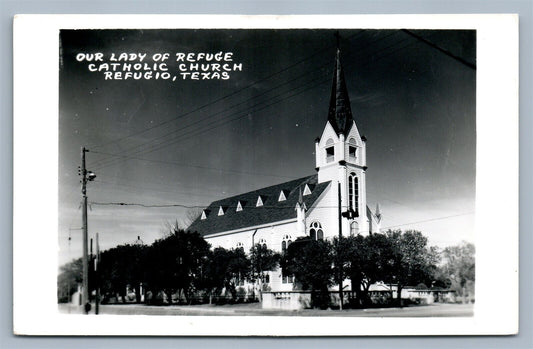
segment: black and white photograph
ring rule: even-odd
[[[57,117],[57,159],[45,170],[57,172],[56,252],[55,304],[46,304],[65,320],[97,322],[107,317],[134,323],[152,317],[164,322],[182,318],[212,323],[260,319],[305,324],[308,318],[329,321],[370,321],[374,324],[410,319],[471,323],[480,314],[475,295],[484,303],[483,288],[476,280],[480,269],[478,249],[488,238],[479,234],[479,207],[487,204],[485,181],[479,182],[479,163],[486,160],[479,124],[479,33],[475,27],[455,28],[388,28],[338,25],[326,26],[269,26],[221,28],[198,24],[186,28],[142,27],[86,28],[63,26],[56,31]],[[316,334],[347,334],[346,330],[321,329]],[[264,330],[257,332],[244,329],[242,333],[283,334]],[[286,334],[310,333],[289,328]],[[417,326],[404,334],[418,334]],[[108,328],[106,334],[125,333]]]
[[[59,255],[58,300],[61,311],[112,314],[358,316],[472,316],[475,299],[475,244],[473,232],[475,176],[476,31],[472,30],[61,30],[59,40]]]

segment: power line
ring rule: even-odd
[[[300,60],[280,70],[265,77],[255,81],[248,85],[229,94],[214,100],[199,107],[173,118],[160,123],[156,125],[150,127],[142,131],[125,136],[116,140],[111,141],[100,145],[95,145],[91,148],[97,148],[122,141],[123,140],[137,135],[142,134],[151,130],[162,126],[182,118],[202,109],[206,108],[206,107],[219,102],[243,91],[258,84],[286,71],[312,58],[326,50],[331,48],[333,45],[329,45]],[[362,31],[353,35],[348,38],[354,38],[364,32]]]
[[[442,48],[436,44],[416,34],[411,31],[406,29],[402,29],[401,31],[409,35],[426,44],[431,47],[448,56],[468,67],[473,69],[476,70],[476,64],[469,62],[464,59],[460,57],[455,55],[449,51],[445,49]]]
[[[132,188],[145,191],[151,191],[168,193],[170,191],[166,189],[145,188],[133,185],[124,184],[120,183],[115,183],[99,180],[95,180],[94,182],[106,184],[113,186],[120,186],[128,188]],[[194,197],[195,196],[200,196],[212,198],[214,194],[206,194],[194,193],[171,190],[172,193],[181,194],[190,196]]]
[[[194,168],[210,170],[215,171],[232,173],[239,174],[245,174],[259,176],[275,177],[293,179],[299,178],[299,177],[279,175],[275,174],[262,173],[256,172],[251,172],[231,170],[219,168],[205,166],[193,165],[175,162],[159,160],[138,157],[120,154],[109,153],[107,152],[91,151],[95,153],[107,155],[124,158],[151,162],[158,163],[174,165],[178,166]]]
[[[174,134],[191,126],[193,126],[214,116],[225,112],[235,107],[243,104],[249,102],[249,99],[244,101],[233,105],[226,109],[210,115],[207,117],[181,128],[170,132],[165,134],[166,135],[159,136],[146,143],[136,146],[129,150],[141,147],[149,143],[151,143],[170,135]],[[255,98],[259,97],[282,86],[289,84],[290,82],[298,80],[301,76],[307,76],[311,73],[308,71],[299,75],[292,79],[274,87],[264,92],[259,95],[252,97]],[[368,47],[377,42],[387,38],[397,33],[398,32],[394,32],[390,34],[379,38],[364,46]],[[404,41],[404,40],[396,42],[392,45],[390,45],[382,49],[377,50],[370,54],[375,54],[383,51]],[[310,71],[312,72],[320,70],[325,66],[330,63],[326,63]],[[320,78],[316,78],[310,81],[309,81],[303,85],[295,88],[297,89],[303,87],[304,87],[310,83],[319,79]],[[157,147],[163,145],[164,143],[173,140],[166,140],[152,147]],[[252,108],[262,104],[266,101],[262,101],[252,106]],[[274,98],[282,95],[287,92],[283,92],[270,98]],[[102,166],[107,166],[114,161],[112,160]],[[287,98],[284,98],[276,102],[277,104]],[[189,132],[195,132],[195,130],[187,132],[183,135],[188,135]],[[243,113],[245,111],[249,113],[249,108],[242,111]],[[313,87],[318,86],[323,83],[318,83],[320,84],[313,85]],[[382,58],[377,58],[379,59],[373,60],[373,62],[380,60]],[[137,153],[143,152],[147,150],[140,150]],[[267,107],[271,105],[276,104],[271,102]],[[329,81],[329,78],[323,82]],[[160,149],[161,148],[157,148],[152,151]],[[229,115],[224,118],[233,116]],[[262,110],[266,108],[262,108],[258,110]],[[122,154],[128,151],[123,151]],[[231,121],[237,120],[236,118]],[[362,57],[363,53],[360,54]],[[346,65],[349,66],[350,64]],[[287,97],[290,98],[291,96]]]
[[[475,211],[470,211],[472,212],[469,212],[458,214],[447,216],[440,217],[424,220],[406,223],[403,224],[390,226],[381,228],[382,229],[387,229],[404,226],[409,225],[410,225],[429,222],[433,221],[446,219],[453,218],[461,216],[470,215],[475,213]]]
[[[138,206],[148,208],[155,208],[178,207],[191,209],[196,208],[205,208],[209,206],[190,205],[180,204],[149,204],[137,203],[115,202],[91,202],[92,205],[109,206]],[[424,223],[433,221],[446,219],[453,218],[461,216],[470,215],[475,213],[475,211],[471,211],[469,212],[452,215],[439,217],[396,225],[387,226],[380,229],[388,229],[408,225]],[[264,205],[259,207],[249,207],[252,209],[259,209],[263,208],[272,209],[292,209],[294,206],[272,206]],[[319,205],[317,206],[312,206],[313,209],[319,208],[324,209],[337,208],[338,206],[333,205],[331,206]]]
[[[220,123],[218,124],[206,129],[189,131],[181,135],[181,138],[167,140],[143,150],[138,150],[132,154],[138,154],[143,153],[145,155],[171,145],[178,143],[222,126],[250,115],[250,111],[245,111],[244,114],[231,119],[226,119],[236,114],[233,114],[216,121]],[[282,101],[301,94],[307,91],[325,83],[330,82],[330,78],[324,79],[298,92],[291,94],[253,111],[256,113]],[[367,65],[378,61],[397,51],[406,48],[412,44],[408,44],[397,49],[386,55],[374,60],[370,61],[363,65],[363,67]],[[123,161],[115,159],[100,165],[97,169],[110,166],[111,165],[115,165]],[[405,39],[378,51],[379,52],[383,51],[397,45],[402,42],[406,41],[408,39]],[[296,88],[297,89],[304,87],[314,81],[319,80],[319,78],[314,78],[314,79],[303,85]],[[272,98],[278,97],[283,95],[287,92],[282,92]],[[255,106],[265,103],[263,102],[258,102]],[[154,141],[158,138],[148,142],[149,143]],[[141,146],[146,145],[147,143],[140,145]],[[179,130],[171,132],[172,133],[179,131]],[[138,148],[139,146],[133,148]],[[117,154],[118,156],[122,154]]]
[[[150,204],[134,203],[116,202],[90,202],[91,205],[106,206],[138,206],[148,208],[162,208],[171,207],[192,208],[204,208],[207,206],[193,206],[181,204],[154,204],[156,205]]]

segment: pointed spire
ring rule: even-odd
[[[349,97],[340,58],[340,48],[337,48],[334,70],[334,74],[328,116],[328,120],[338,134],[342,134],[346,135],[349,131],[353,123],[353,118],[351,110]]]
[[[380,210],[380,206],[379,203],[376,204],[375,215],[378,220],[378,224],[381,221],[382,215]]]
[[[301,186],[299,188],[299,196],[298,201],[295,208],[296,210],[300,209],[307,210],[307,208],[303,199],[303,196]]]

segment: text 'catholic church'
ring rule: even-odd
[[[299,237],[308,236],[313,239],[331,239],[339,234],[339,227],[343,235],[367,234],[379,231],[381,217],[378,206],[374,214],[367,205],[366,186],[366,138],[360,135],[352,115],[349,98],[340,58],[340,50],[336,52],[334,75],[327,121],[321,136],[315,140],[316,168],[317,174],[212,202],[190,226],[188,230],[199,232],[214,248],[221,247],[228,249],[241,247],[248,252],[256,244],[264,245],[268,248],[278,252],[284,251],[290,243]],[[269,273],[268,283],[272,291],[289,291],[293,289],[292,279],[282,277],[280,270]],[[340,218],[341,213],[346,217]]]

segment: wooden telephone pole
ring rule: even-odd
[[[95,174],[91,171],[87,171],[86,166],[86,158],[85,154],[90,151],[84,147],[81,148],[81,169],[80,174],[82,177],[81,181],[82,185],[81,191],[82,195],[82,215],[83,245],[83,270],[82,293],[82,303],[85,313],[88,314],[90,310],[88,276],[89,267],[88,263],[88,231],[87,208],[87,182],[92,181],[96,178]]]

